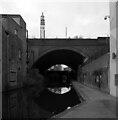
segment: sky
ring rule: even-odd
[[[66,36],[66,26],[67,28],[67,37],[73,38],[74,36],[89,38],[93,38],[105,36],[109,36],[109,19],[105,20],[104,21],[104,16],[109,15],[109,4],[108,0],[95,1],[95,0],[68,0],[0,0],[0,14],[20,14],[25,21],[29,32],[29,37],[32,38],[39,38],[40,36],[40,17],[43,11],[44,12],[45,20],[46,39],[47,38],[65,38]]]

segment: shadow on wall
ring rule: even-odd
[[[80,80],[79,81],[84,84],[86,84],[86,85],[91,87],[94,88],[98,89],[107,93],[109,93],[108,78],[108,68],[101,68],[103,69],[96,70],[91,73],[92,72],[85,72],[80,75]]]

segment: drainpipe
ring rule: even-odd
[[[7,37],[6,41],[6,45],[7,53],[6,51],[7,56],[6,54],[7,64],[7,84],[6,82],[7,85],[5,91],[9,88],[8,87],[10,80],[10,70],[9,57],[9,32],[7,31],[5,31]]]
[[[27,60],[26,59],[27,69],[27,74],[28,72],[28,61],[29,63],[28,56],[28,30],[26,30],[27,35],[26,38],[27,48],[26,52],[27,54],[26,58]]]

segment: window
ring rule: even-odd
[[[14,31],[15,36],[16,35],[18,35],[18,32],[16,28]]]

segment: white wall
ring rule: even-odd
[[[2,26],[1,15],[0,17],[0,120],[2,116]]]
[[[116,23],[117,21],[116,30],[116,39],[117,37],[116,42],[116,52],[117,56],[116,61],[116,74],[118,74],[118,1],[116,4],[116,9],[117,13],[116,17],[117,15]],[[117,85],[116,89],[117,93],[116,91],[116,95],[118,98],[118,87]]]
[[[0,18],[0,93],[2,90],[2,24],[1,15]]]
[[[118,18],[116,21],[117,16],[118,17],[117,13],[118,15],[118,6],[116,10],[116,2],[110,2],[110,79],[109,77],[110,81],[110,94],[114,96],[116,96],[116,92],[115,79],[115,75],[117,72],[118,75],[118,70],[117,71],[115,70],[117,69],[118,69],[118,68],[118,65],[116,63],[116,62],[118,63],[118,58],[116,59],[112,59],[112,54],[113,52],[116,53],[116,47],[118,50],[118,44],[117,46],[118,42],[117,44],[118,40],[117,38],[118,36],[116,36],[116,33],[118,33],[118,29],[116,29],[116,24],[118,24]],[[116,68],[116,65],[117,65],[117,66]]]

